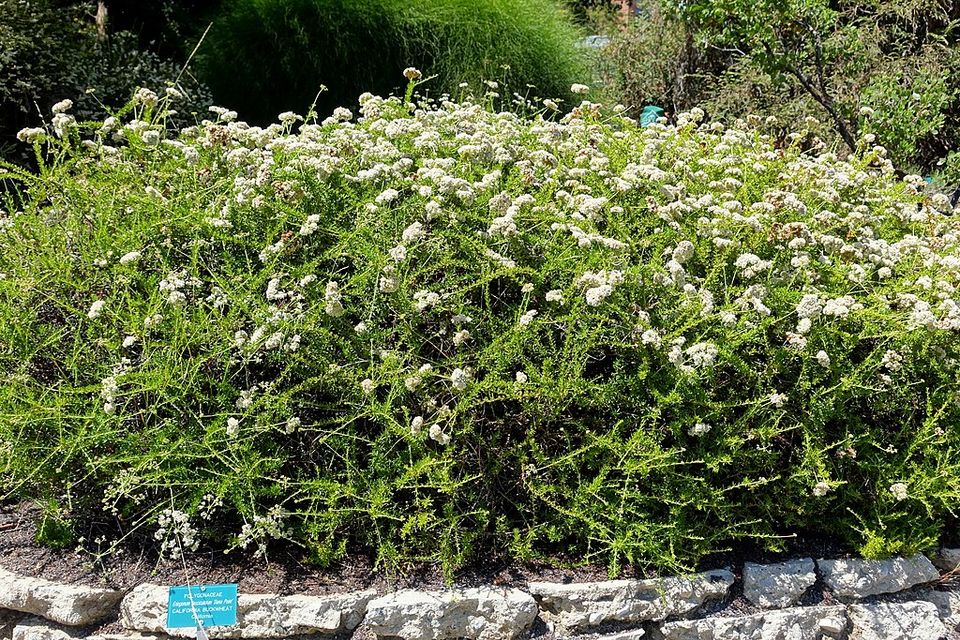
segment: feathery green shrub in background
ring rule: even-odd
[[[324,85],[328,90],[319,96],[318,111],[324,113],[337,106],[351,106],[362,92],[386,94],[402,88],[402,69],[411,64],[437,78],[420,89],[436,95],[445,92],[458,95],[461,82],[479,89],[483,80],[500,81],[499,93],[508,101],[511,92],[557,98],[568,95],[570,85],[587,77],[576,43],[580,35],[567,13],[551,0],[375,0],[360,2],[352,0],[226,0],[198,54],[200,73],[213,89],[219,103],[239,111],[242,117],[265,123],[286,110],[304,114]]]

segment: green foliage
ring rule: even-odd
[[[232,121],[232,113],[167,139],[163,101],[142,92],[123,122],[79,124],[61,112],[54,131],[29,134],[42,165],[36,174],[19,175],[24,198],[8,196],[0,228],[0,476],[6,497],[71,496],[72,523],[115,515],[117,541],[133,534],[158,540],[164,554],[207,546],[267,550],[270,540],[289,540],[322,565],[362,550],[394,570],[413,560],[439,562],[447,572],[475,558],[562,556],[607,563],[612,574],[629,563],[680,570],[740,539],[777,547],[785,536],[812,531],[840,537],[870,556],[923,549],[935,543],[960,502],[960,379],[960,225],[943,197],[926,197],[917,176],[897,180],[890,162],[866,145],[845,161],[806,152],[802,134],[783,145],[762,128],[699,123],[703,113],[681,114],[676,126],[638,124],[587,103],[557,120],[492,112],[476,102],[434,104],[364,96],[357,121],[345,109],[298,127],[294,115],[264,129]]]
[[[175,127],[196,124],[211,102],[209,91],[188,73],[181,74],[181,65],[140,47],[136,34],[119,30],[101,39],[85,5],[60,5],[50,0],[0,0],[0,157],[23,162],[24,156],[15,152],[15,134],[22,128],[41,124],[41,116],[55,103],[68,97],[74,101],[77,116],[83,119],[102,119],[108,114],[105,105],[124,104],[140,86],[162,87],[175,84],[187,98],[179,103],[180,113],[168,118],[168,124]]]
[[[283,111],[306,112],[320,92],[318,108],[321,113],[353,102],[365,90],[385,95],[401,88],[402,69],[409,64],[436,78],[422,88],[437,96],[443,93],[462,95],[461,82],[476,90],[485,88],[481,80],[497,81],[505,105],[513,101],[512,93],[550,97],[568,96],[570,84],[585,79],[585,66],[575,45],[580,34],[554,0],[377,0],[361,2],[350,0],[226,0],[199,54],[204,79],[210,84],[219,103],[236,108],[244,117],[266,123]]]
[[[952,4],[930,0],[828,3],[821,0],[798,0],[791,2],[716,2],[712,0],[678,3],[666,0],[650,0],[649,19],[638,20],[616,38],[611,57],[622,71],[615,85],[625,103],[638,109],[651,99],[680,110],[700,105],[713,117],[729,121],[748,115],[775,116],[784,132],[803,128],[815,131],[828,145],[855,148],[862,133],[873,133],[900,170],[931,172],[956,145],[955,119],[959,68],[954,35],[958,12]],[[671,54],[658,61],[661,41]],[[874,112],[867,119],[863,110]],[[806,122],[811,116],[820,122]]]
[[[50,500],[41,504],[40,515],[35,538],[38,543],[57,549],[63,549],[75,544],[76,539],[69,515],[56,500]]]

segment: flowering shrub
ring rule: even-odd
[[[944,198],[923,196],[919,177],[896,178],[881,148],[865,146],[851,160],[803,153],[800,142],[778,149],[756,124],[701,123],[698,111],[647,128],[587,101],[556,120],[492,112],[471,101],[431,103],[362,95],[358,113],[341,108],[324,120],[306,122],[287,112],[265,129],[238,123],[230,111],[169,139],[161,122],[166,99],[142,90],[127,120],[80,126],[61,103],[51,129],[21,132],[47,161],[36,175],[6,173],[23,186],[0,220],[0,435],[5,495],[58,500],[76,521],[116,514],[115,536],[141,530],[175,553],[172,540],[198,548],[223,541],[262,552],[277,537],[299,543],[320,563],[351,551],[371,551],[385,567],[410,559],[442,561],[448,569],[490,552],[521,559],[566,552],[582,559],[682,567],[737,540],[757,540],[776,549],[787,535],[813,531],[839,536],[871,557],[934,545],[960,498],[958,371],[960,227]]]

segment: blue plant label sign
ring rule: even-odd
[[[167,628],[200,627],[204,628],[235,625],[237,620],[237,584],[219,584],[215,585],[173,586],[169,588],[167,619]]]

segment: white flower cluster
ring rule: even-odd
[[[200,542],[198,532],[192,525],[188,514],[179,510],[169,508],[161,511],[157,519],[158,527],[154,534],[154,538],[161,543],[160,551],[162,556],[178,559],[182,557],[185,551],[196,551]]]
[[[603,303],[613,292],[616,286],[623,284],[625,280],[622,271],[614,270],[602,270],[598,272],[586,271],[574,283],[576,287],[584,290],[584,296],[588,305],[596,307]]]

